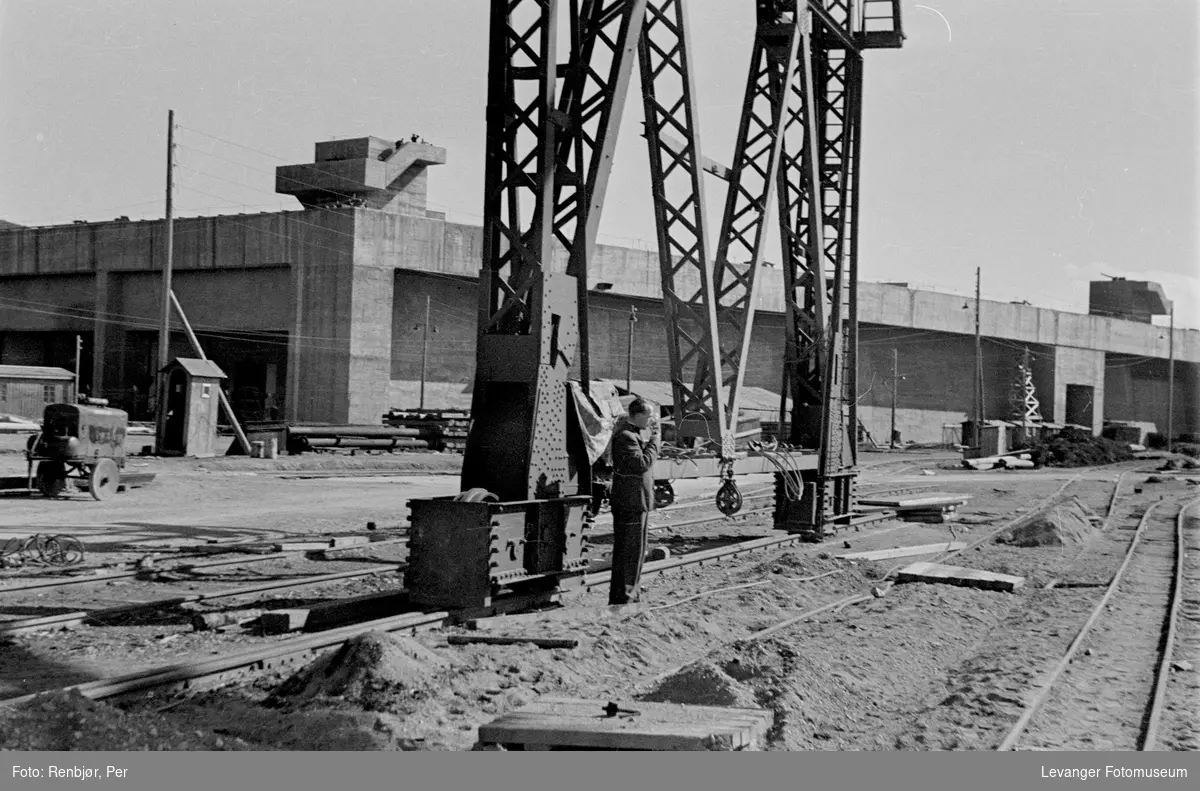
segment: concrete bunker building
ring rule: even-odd
[[[445,214],[427,208],[428,170],[446,161],[446,149],[417,140],[396,141],[371,137],[316,143],[314,162],[277,168],[275,190],[298,198],[302,210],[176,219],[173,287],[209,356],[227,375],[233,405],[243,419],[375,424],[389,407],[415,408],[421,375],[426,296],[432,307],[425,405],[444,408],[469,406],[473,373],[482,228],[447,221]],[[148,419],[155,368],[165,226],[163,221],[121,220],[28,228],[0,222],[0,364],[74,367],[75,335],[83,336],[82,387],[130,411],[134,419]],[[1089,315],[987,300],[981,306],[987,418],[1009,417],[1009,390],[1027,348],[1044,419],[1101,429],[1105,421],[1133,422],[1166,430],[1169,330],[1148,322],[1170,308],[1157,284],[1116,280],[1091,284]],[[893,284],[860,282],[860,417],[874,436],[886,439],[890,425],[892,352],[897,349],[904,377],[897,394],[897,428],[906,441],[939,442],[973,412],[974,299]],[[592,265],[590,319],[593,376],[625,382],[629,306],[638,307],[634,380],[669,382],[657,253],[601,244]],[[782,288],[762,292],[745,383],[779,393],[784,334]],[[1175,329],[1175,434],[1200,432],[1200,331]],[[176,322],[169,356],[191,356],[191,349]],[[566,268],[561,254],[551,267]]]

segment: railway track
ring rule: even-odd
[[[82,574],[66,578],[36,579],[0,586],[0,595],[40,589],[90,585],[136,578],[147,571],[136,563],[128,563],[113,569],[94,568],[91,575]],[[188,572],[230,566],[250,565],[302,557],[310,550],[276,552],[263,555],[242,555],[238,557],[172,564],[168,562],[155,567],[164,572]],[[719,514],[651,525],[650,531],[655,532],[731,520]],[[381,546],[407,544],[407,537],[397,537],[367,544],[321,550],[325,556],[367,551]],[[710,504],[709,499],[698,499],[660,509],[655,513],[676,512]],[[745,496],[746,506],[762,502],[772,502],[774,495],[768,490],[758,490]],[[741,518],[764,515],[771,512],[771,507],[745,509],[734,517]],[[863,493],[875,495],[913,491],[914,487],[871,490]],[[604,531],[602,522],[592,534],[598,536],[610,535],[612,531]],[[303,540],[307,536],[299,534],[282,540]],[[159,606],[160,600],[145,603],[147,607]],[[237,546],[230,546],[229,553],[238,552]],[[310,584],[299,579],[294,585]],[[213,557],[211,552],[201,557]]]
[[[282,640],[264,647],[185,664],[154,668],[118,677],[68,686],[93,700],[151,692],[161,694],[213,688],[311,661],[320,652],[339,645],[352,637],[372,631],[409,632],[436,628],[496,613],[497,607],[484,612],[413,612]],[[807,543],[801,536],[787,534],[746,541],[645,564],[643,575],[644,580],[692,566],[722,561],[750,553],[805,543],[816,553],[824,545]],[[811,612],[805,613],[751,637],[760,637],[829,609],[839,609],[872,596],[856,594],[827,604]],[[578,584],[585,590],[609,583],[609,575],[606,570],[584,575]],[[16,706],[31,700],[38,692],[0,701],[0,706]],[[519,611],[529,604],[517,599],[499,605],[499,611]],[[1068,481],[1044,502],[1051,502],[1073,481]]]
[[[1196,690],[1184,690],[1185,682],[1173,683],[1171,669],[1181,652],[1195,658],[1200,636],[1200,562],[1197,558],[1196,521],[1187,514],[1200,505],[1200,498],[1182,504],[1178,499],[1153,502],[1140,517],[1121,563],[1078,632],[998,746],[997,751],[1024,749],[1076,750],[1081,749],[1158,750],[1165,720],[1171,718],[1173,729],[1196,714]]]

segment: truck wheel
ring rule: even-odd
[[[672,504],[675,502],[675,492],[670,481],[656,481],[654,485],[655,508],[663,508]]]
[[[116,493],[120,482],[120,470],[112,459],[101,459],[91,469],[89,477],[89,490],[93,498],[99,501],[107,499]]]
[[[61,496],[65,491],[67,487],[66,470],[63,464],[59,462],[46,460],[39,462],[35,479],[38,490],[45,496],[49,498],[56,498]]]

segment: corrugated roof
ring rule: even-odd
[[[166,366],[170,367],[173,363],[177,363],[187,372],[194,377],[227,378],[221,369],[214,363],[210,361],[193,358],[177,358]]]
[[[74,380],[74,374],[62,368],[41,366],[7,365],[0,365],[0,378],[7,379],[33,379]]]
[[[777,413],[779,409],[780,395],[764,388],[749,386],[743,386],[739,400],[740,411]],[[664,406],[673,404],[672,385],[668,382],[640,380],[634,380],[630,383],[634,394]],[[625,393],[626,380],[605,379],[601,380],[609,383]]]

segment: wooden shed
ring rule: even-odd
[[[167,393],[166,410],[161,410],[157,428],[158,455],[184,455],[201,458],[213,457],[216,453],[219,388],[226,376],[218,366],[210,361],[192,358],[176,358],[161,370]]]
[[[75,403],[74,374],[62,368],[18,365],[0,365],[0,413],[24,417],[34,421],[40,421],[46,405],[54,403]]]

